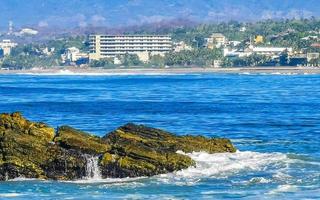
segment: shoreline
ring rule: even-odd
[[[24,75],[155,75],[170,74],[174,75],[185,74],[320,74],[320,68],[318,67],[309,68],[305,67],[252,67],[230,68],[202,68],[198,67],[190,68],[139,68],[108,69],[82,68],[72,67],[60,67],[62,68],[41,69],[19,70],[0,70],[0,75],[13,75],[17,74]]]

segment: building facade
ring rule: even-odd
[[[213,33],[210,37],[205,39],[206,41],[206,47],[209,49],[219,48],[227,44],[227,39],[223,34],[219,33]]]
[[[62,61],[64,63],[68,63],[72,62],[74,63],[78,61],[79,60],[84,59],[88,59],[88,54],[86,53],[82,53],[78,48],[74,47],[69,47],[71,48],[67,48],[64,54],[61,55]]]
[[[194,49],[189,45],[187,44],[183,41],[179,42],[173,44],[174,48],[173,47],[174,51],[175,52],[187,51],[191,51]]]
[[[235,49],[231,49],[231,50],[227,48],[224,49],[224,57],[247,57],[253,54],[262,55],[273,57],[279,56],[281,53],[286,52],[290,55],[292,55],[293,51],[293,48],[285,47],[258,47],[250,46],[250,47],[244,50],[240,51]]]
[[[98,60],[104,58],[121,56],[127,54],[137,54],[140,60],[145,62],[149,60],[149,55],[164,55],[172,50],[172,41],[170,36],[162,35],[89,35],[90,47],[90,52],[89,56],[90,60]]]
[[[17,46],[17,43],[15,43],[10,40],[2,40],[4,41],[0,42],[0,49],[4,50],[3,51],[3,55],[5,55],[3,56],[10,55],[11,51],[11,49]]]

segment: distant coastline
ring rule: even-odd
[[[243,74],[320,74],[320,68],[318,67],[279,67],[257,67],[225,68],[202,68],[198,67],[188,68],[132,68],[110,69],[82,68],[72,67],[65,67],[63,68],[40,69],[20,70],[0,70],[1,75],[23,74],[28,75],[28,74],[33,75],[156,75],[169,74],[173,75],[186,74],[208,74],[213,73],[222,74],[226,73]]]

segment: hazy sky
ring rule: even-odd
[[[225,21],[233,19],[236,20],[258,20],[272,18],[284,18],[320,16],[320,0],[0,0],[0,6],[1,10],[0,15],[0,27],[6,27],[9,20],[12,20],[16,26],[60,26],[65,27],[86,26],[90,24],[97,26],[102,25],[116,26],[121,25],[132,25],[136,24],[157,22],[163,20],[169,20],[179,18],[186,18],[198,21]]]

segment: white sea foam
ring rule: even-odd
[[[144,185],[144,181],[147,180],[157,184],[162,184],[164,183],[180,185],[195,185],[203,179],[209,178],[220,179],[224,179],[239,173],[246,173],[262,171],[272,171],[273,174],[271,180],[264,177],[255,177],[248,180],[248,184],[254,183],[265,184],[274,181],[286,182],[293,178],[286,173],[289,166],[295,162],[299,163],[299,160],[290,158],[288,155],[280,153],[263,153],[247,151],[238,151],[235,153],[221,153],[211,154],[204,152],[185,153],[179,150],[178,153],[189,156],[196,162],[196,166],[172,173],[159,175],[152,178],[143,177],[133,178],[112,178],[102,179],[101,176],[97,176],[96,165],[96,160],[89,158],[93,162],[89,162],[88,170],[90,175],[83,179],[74,181],[64,181],[69,183],[84,184],[101,184],[125,186],[128,184],[133,184],[133,187],[140,187]],[[20,178],[15,181],[26,180],[31,180],[27,179]]]
[[[247,151],[238,151],[235,153],[222,153],[210,154],[202,152],[185,153],[179,150],[178,153],[186,155],[192,158],[196,162],[196,166],[172,173],[159,175],[154,177],[156,182],[169,184],[173,183],[177,185],[193,185],[205,178],[218,178],[216,179],[227,178],[241,172],[264,171],[269,169],[267,168],[278,169],[286,169],[289,164],[293,162],[286,154],[276,153],[262,153]],[[114,184],[125,184],[135,182],[140,182],[147,177],[131,178],[110,178],[104,179],[96,177],[91,179],[85,178],[81,180],[69,181],[70,182],[80,184],[93,184],[97,183]],[[272,181],[261,177],[257,177],[250,180],[249,182],[267,183]],[[279,173],[275,173],[273,178],[278,179],[288,178],[289,175]]]
[[[191,167],[185,170],[177,172],[177,175],[188,177],[192,177],[196,176],[201,177],[216,177],[227,176],[244,170],[255,171],[263,170],[269,165],[278,165],[288,160],[287,156],[285,154],[277,153],[262,153],[246,151],[242,152],[239,151],[235,153],[224,153],[210,154],[203,152],[197,152],[185,154],[189,156],[196,161],[196,167]],[[179,153],[184,154],[181,150]]]
[[[182,151],[178,151],[178,153],[186,155],[192,158],[196,162],[196,166],[192,167],[176,172],[157,176],[159,180],[165,183],[172,183],[184,185],[192,185],[197,183],[203,178],[215,178],[219,179],[223,178],[227,178],[240,172],[251,171],[263,171],[269,168],[285,168],[287,164],[290,159],[284,154],[278,153],[262,153],[247,151],[242,152],[238,151],[235,153],[224,153],[210,154],[203,152],[183,153]],[[270,180],[264,179],[260,179],[261,184]]]
[[[71,181],[61,181],[64,182],[70,183],[83,184],[97,184],[95,183],[102,184],[113,184],[118,185],[135,182],[135,181],[139,181],[144,179],[148,179],[145,177],[139,177],[137,178],[109,178],[101,179],[103,178],[97,179],[85,179],[87,178]]]
[[[273,194],[271,195],[282,193],[296,192],[298,191],[298,187],[294,185],[290,185],[286,184],[288,185],[280,185],[275,189],[270,191],[268,194]]]
[[[255,177],[250,179],[249,183],[254,184],[259,183],[263,184],[273,182],[271,181],[273,180],[262,177]]]
[[[71,71],[66,69],[62,69],[54,72],[26,72],[16,73],[19,75],[24,75],[43,76],[128,76],[137,75],[160,76],[167,75],[165,76],[174,75],[188,75],[185,73],[170,73],[162,72],[134,71],[135,70],[130,71],[130,70],[123,72],[79,72]],[[190,74],[193,75],[200,75],[198,74]]]
[[[25,194],[19,193],[0,193],[0,198],[13,198],[22,196]]]
[[[8,180],[9,182],[12,181],[10,182],[15,182],[30,181],[40,181],[38,180],[42,181],[46,181],[44,179],[30,178],[20,177],[19,177],[12,179]]]

